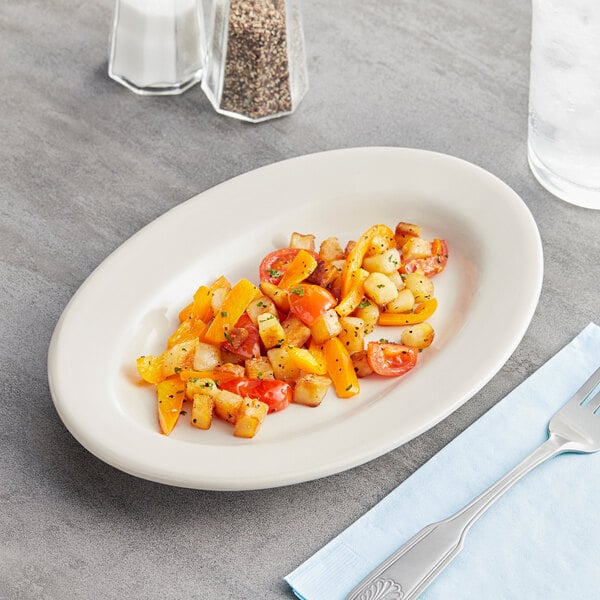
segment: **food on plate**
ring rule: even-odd
[[[268,414],[283,410],[291,403],[312,407],[318,406],[332,388],[338,398],[350,398],[360,393],[359,379],[370,376],[399,377],[416,367],[418,354],[433,343],[435,332],[428,320],[438,307],[432,278],[443,271],[448,261],[448,245],[444,239],[424,240],[420,226],[400,221],[394,231],[381,223],[368,228],[357,240],[349,240],[344,249],[337,236],[324,239],[316,252],[314,234],[292,233],[289,247],[270,251],[259,264],[259,285],[245,278],[233,284],[224,276],[196,290],[190,303],[179,312],[179,327],[167,338],[166,349],[159,355],[138,357],[136,365],[142,380],[156,386],[159,428],[167,436],[184,413],[184,403],[191,403],[191,425],[199,429],[209,429],[214,417],[232,424],[235,437],[253,438]],[[396,341],[368,339],[377,326],[397,326]]]

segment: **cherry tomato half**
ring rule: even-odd
[[[272,252],[265,256],[262,261],[259,268],[260,281],[267,281],[275,285],[277,285],[293,260],[298,253],[300,249],[296,248],[283,248]],[[317,253],[307,250],[317,261],[322,260]]]
[[[337,302],[333,295],[327,290],[317,285],[309,284],[301,284],[289,290],[288,298],[290,306],[290,312],[294,314],[307,325],[310,326],[315,322],[317,318],[331,308],[335,306]]]
[[[255,358],[260,356],[260,338],[258,328],[251,320],[245,312],[238,321],[232,331],[229,332],[229,341],[223,342],[222,347],[231,352],[243,358]]]
[[[427,277],[431,277],[443,271],[448,261],[448,246],[445,240],[435,239],[432,243],[432,256],[424,258],[416,258],[408,261],[402,265],[401,272],[406,273],[411,273],[417,271],[423,272]]]
[[[269,413],[280,411],[287,407],[292,400],[293,393],[292,388],[288,383],[279,380],[236,378],[220,384],[220,388],[237,394],[244,397],[248,397],[258,399],[265,403],[269,406]]]
[[[370,366],[376,374],[387,376],[399,376],[404,374],[410,370],[416,365],[417,359],[417,350],[412,347],[394,343],[374,342],[369,342],[367,350],[367,359]]]

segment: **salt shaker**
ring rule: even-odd
[[[201,0],[116,0],[110,47],[108,73],[110,77],[136,93],[146,95],[180,94],[201,80],[204,63],[205,42]]]
[[[202,89],[217,112],[249,122],[259,122],[293,113],[308,89],[302,22],[298,0],[214,0],[209,27],[211,34],[208,42],[206,67],[202,83]]]

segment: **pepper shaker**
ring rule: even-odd
[[[110,47],[108,73],[110,77],[136,93],[144,95],[157,95],[180,94],[201,80],[204,63],[205,42],[201,0],[116,0]]]
[[[218,113],[254,123],[293,113],[308,89],[308,83],[301,16],[298,0],[214,0],[209,28],[211,33],[208,44],[206,68],[202,83],[202,89]]]

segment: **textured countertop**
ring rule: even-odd
[[[303,7],[310,89],[295,115],[254,126],[216,115],[197,85],[180,97],[139,98],[107,77],[107,47],[113,7],[111,0],[6,1],[0,8],[0,47],[2,78],[0,97],[0,397],[4,424],[0,438],[0,598],[66,600],[83,598],[206,599],[289,599],[293,596],[281,578],[366,511],[575,336],[588,323],[599,319],[600,212],[582,209],[557,200],[539,186],[527,167],[526,150],[530,12],[528,4],[515,0],[407,0],[401,3],[370,0],[304,0]],[[522,196],[538,224],[544,248],[545,272],[540,302],[524,339],[501,371],[464,406],[427,433],[383,457],[338,475],[294,486],[256,492],[220,493],[180,489],[136,479],[101,462],[76,442],[58,418],[49,393],[46,368],[47,349],[54,326],[70,297],[98,264],[132,234],[170,208],[231,177],[278,160],[327,149],[368,145],[417,147],[448,153],[478,164],[498,176]]]

